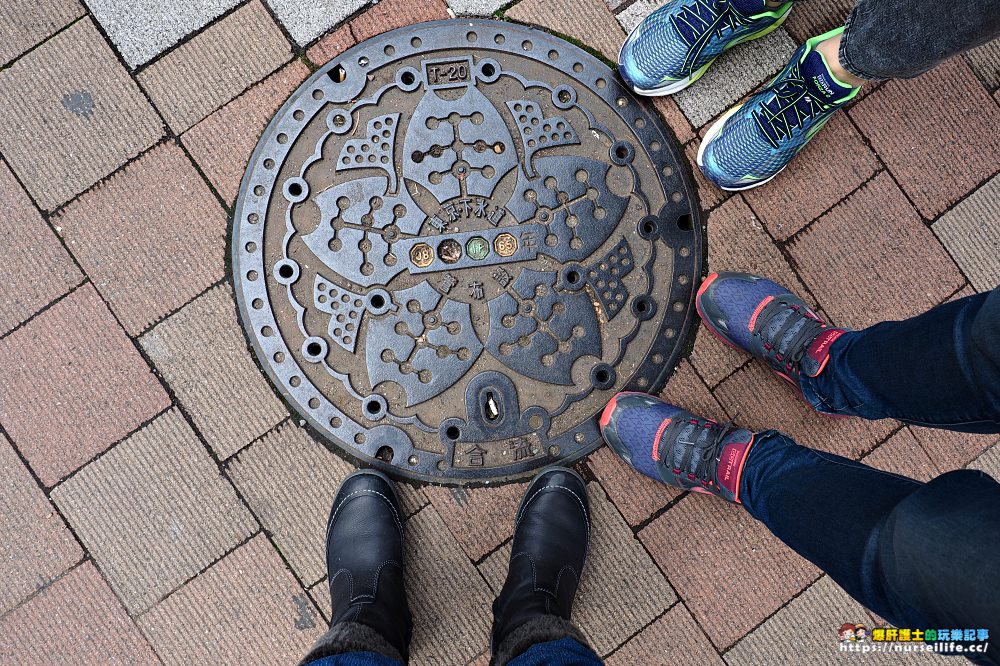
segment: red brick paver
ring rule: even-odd
[[[837,114],[806,148],[768,186],[747,190],[745,196],[751,207],[763,220],[769,231],[779,240],[787,239],[873,176],[879,167],[878,161],[849,120],[844,114]]]
[[[677,604],[664,615],[652,623],[606,659],[606,666],[668,665],[673,666],[725,666],[723,662],[703,631],[697,625],[691,615],[682,604]]]
[[[648,100],[664,120],[668,126],[672,129],[679,144],[683,145],[695,137],[694,131],[686,117],[672,98],[668,97],[655,97]]]
[[[5,664],[32,666],[40,664],[77,664],[81,666],[104,666],[108,664],[144,666],[153,666],[161,663],[91,562],[85,562],[37,596],[0,620],[0,660]]]
[[[256,531],[257,523],[218,470],[194,432],[176,409],[171,409],[52,491],[52,496],[131,613],[140,613]]]
[[[818,569],[789,549],[740,507],[710,497],[689,495],[640,532],[640,538],[679,593],[698,622],[718,648],[726,648],[767,617],[818,576]]]
[[[291,54],[290,45],[260,0],[255,0],[226,17],[150,66],[139,75],[139,80],[174,131],[179,134],[287,61]]]
[[[5,536],[0,543],[0,579],[4,583],[0,591],[0,614],[4,613],[50,582],[82,557],[82,549],[22,463],[7,439],[0,434],[0,486],[5,490],[0,496],[0,532]]]
[[[301,62],[295,61],[269,77],[199,123],[184,134],[181,141],[227,204],[232,204],[235,200],[250,157],[262,133],[277,110],[309,74],[308,68]]]
[[[829,0],[825,2],[810,2],[794,5],[784,27],[799,45],[810,38],[817,36],[844,24],[854,5],[854,0]]]
[[[916,79],[890,81],[858,103],[848,111],[924,217],[934,218],[979,183],[1000,170],[1000,133],[995,131],[1000,124],[1000,108],[990,103],[988,94],[961,57],[950,60]]]
[[[861,462],[876,468],[925,482],[939,475],[941,471],[927,455],[908,428],[902,428],[871,453],[863,458]]]
[[[449,488],[437,486],[428,486],[423,491],[470,559],[477,562],[513,535],[514,518],[520,501],[527,486],[527,482],[502,485],[498,487],[466,488]]]
[[[708,219],[708,268],[712,271],[739,271],[762,275],[783,285],[807,301],[812,301],[805,289],[755,215],[741,198],[735,197],[727,201],[711,213]]]
[[[154,143],[162,134],[162,122],[89,19],[83,19],[51,39],[7,69],[0,72],[0,115],[0,151],[42,209],[51,210],[90,186]]]
[[[427,505],[406,522],[407,556],[407,594],[415,625],[411,651],[411,663],[432,666],[449,666],[470,662],[488,645],[491,618],[490,605],[494,599],[486,583],[452,537],[450,532],[432,506]]]
[[[909,429],[924,450],[940,471],[944,472],[965,467],[970,462],[991,446],[1000,440],[1000,435],[982,435],[954,432],[943,430],[910,426]]]
[[[52,485],[168,406],[169,399],[131,342],[126,336],[92,286],[87,284],[0,342],[0,421],[45,485]]]
[[[884,172],[821,218],[789,245],[789,252],[798,264],[799,271],[834,324],[859,328],[883,321],[916,315],[943,301],[963,285],[964,279],[951,259],[929,229],[921,220],[888,174]]]
[[[708,386],[714,389],[719,383],[749,361],[750,356],[724,343],[702,323],[699,317],[695,322],[697,330],[695,343],[691,353],[690,360]]]
[[[510,19],[527,24],[538,25],[569,36],[598,51],[609,59],[615,59],[625,38],[625,33],[606,5],[598,0],[581,1],[577,0],[522,0],[507,11],[505,16]]]
[[[166,664],[228,665],[232,664],[263,665],[296,663],[326,628],[305,591],[299,586],[264,536],[258,536],[234,551],[148,612],[138,622]]]
[[[177,145],[169,143],[156,148],[71,204],[55,221],[70,248],[130,334],[138,334],[165,315],[178,308],[223,277],[226,225],[225,213],[189,160]]]
[[[33,0],[8,0],[0,5],[0,25],[3,29],[0,33],[0,65],[8,62],[80,16],[85,12],[78,0],[54,0],[44,3],[39,3]]]
[[[4,211],[0,219],[0,234],[5,240],[0,246],[0,264],[3,268],[4,289],[0,293],[0,336],[39,310],[46,304],[80,282],[83,276],[59,241],[47,226],[6,165],[0,162],[0,210]]]
[[[450,18],[446,6],[442,0],[423,0],[417,3],[410,0],[383,0],[359,16],[350,23],[351,30],[355,39],[359,43],[377,35],[394,29],[421,22]]]
[[[349,25],[347,24],[323,36],[317,43],[307,50],[306,54],[308,59],[318,67],[325,64],[357,43]]]
[[[210,290],[142,336],[140,342],[154,364],[175,392],[208,443],[220,458],[228,457],[284,419],[288,413],[250,356],[244,337],[238,326],[232,291],[227,283]]]

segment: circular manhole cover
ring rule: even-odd
[[[577,459],[600,443],[597,415],[618,390],[659,391],[669,375],[692,315],[693,291],[700,274],[701,238],[695,203],[673,140],[655,113],[624,90],[608,67],[581,49],[540,31],[501,22],[454,20],[413,26],[368,40],[321,69],[296,91],[270,124],[254,153],[237,203],[233,241],[234,280],[243,324],[262,365],[287,400],[329,443],[369,462],[411,478],[456,482],[517,477],[556,461]]]

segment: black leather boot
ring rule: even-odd
[[[307,663],[330,655],[361,651],[376,652],[405,663],[412,631],[412,618],[407,604],[404,583],[404,535],[401,509],[393,483],[381,472],[365,470],[347,476],[334,499],[327,528],[326,555],[332,606],[331,627],[302,662]]]
[[[493,664],[502,666],[535,644],[570,637],[586,644],[584,637],[570,622],[572,606],[588,550],[590,526],[589,506],[585,482],[575,471],[562,468],[550,468],[540,472],[529,485],[517,513],[508,575],[502,591],[493,604],[494,620],[491,645]]]

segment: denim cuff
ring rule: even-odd
[[[853,29],[852,31],[855,15],[860,10],[856,7],[849,15],[845,23],[845,28],[841,36],[841,41],[838,52],[838,58],[842,67],[848,72],[854,76],[867,81],[877,81],[881,78],[865,72],[858,68],[851,57],[849,51]]]
[[[569,621],[554,615],[543,615],[520,626],[511,631],[498,645],[490,663],[493,666],[505,666],[513,659],[537,644],[558,640],[569,637],[583,645],[589,647],[587,640],[581,632]]]
[[[317,660],[333,655],[360,652],[371,652],[385,656],[402,664],[406,661],[403,655],[381,635],[373,629],[363,624],[351,622],[340,622],[330,627],[329,631],[320,637],[308,654],[299,662],[299,666],[305,666]]]

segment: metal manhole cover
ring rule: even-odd
[[[675,144],[655,113],[622,89],[610,69],[581,49],[543,32],[505,22],[454,20],[407,27],[364,42],[323,68],[298,89],[271,122],[252,157],[236,207],[233,252],[234,281],[243,323],[261,364],[289,402],[328,442],[359,458],[410,478],[455,482],[516,477],[556,461],[577,459],[600,443],[596,417],[615,390],[658,391],[666,381],[689,323],[701,256],[700,223]]]

